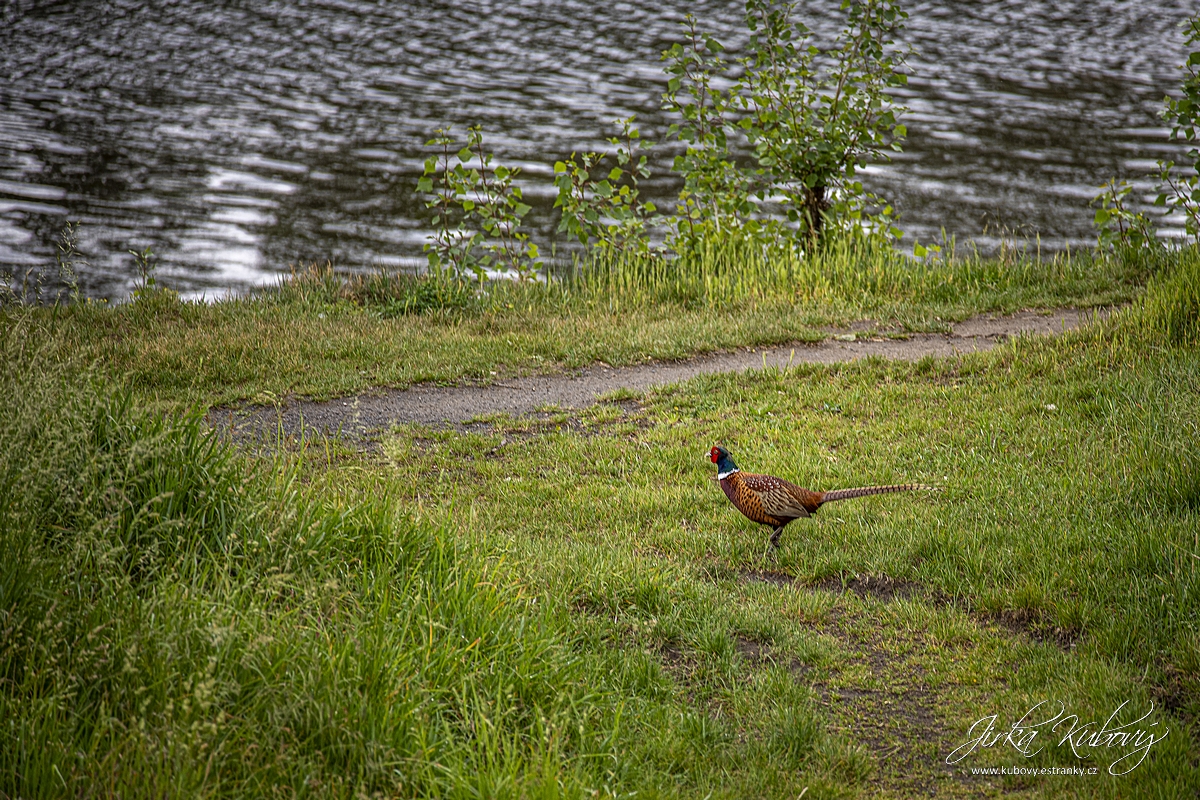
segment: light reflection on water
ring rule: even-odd
[[[602,148],[616,118],[636,113],[647,138],[662,141],[668,121],[658,108],[665,81],[658,56],[674,39],[686,9],[730,46],[743,40],[737,3],[445,2],[378,3],[355,0],[243,4],[116,0],[97,4],[12,2],[0,10],[0,266],[17,272],[53,263],[55,237],[66,220],[78,220],[85,291],[96,296],[124,297],[136,273],[128,250],[151,246],[161,260],[160,281],[191,293],[217,294],[271,281],[293,263],[316,261],[357,268],[417,266],[429,217],[415,191],[427,140],[439,126],[480,124],[501,161],[522,166],[535,237],[547,252],[555,225],[551,164],[573,151]],[[1040,239],[1044,250],[1093,242],[1089,200],[1109,175],[1143,176],[1159,157],[1179,158],[1157,116],[1164,94],[1178,86],[1184,51],[1179,23],[1194,10],[1192,0],[1073,0],[985,2],[943,0],[912,3],[905,40],[915,48],[907,90],[909,140],[892,164],[870,168],[866,181],[899,208],[908,239],[932,240],[942,230],[988,247],[1001,229]],[[660,149],[648,191],[666,209],[678,186],[669,172],[671,148]],[[822,36],[837,31],[837,2],[809,2],[805,16]]]

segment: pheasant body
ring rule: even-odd
[[[718,479],[723,490],[734,506],[751,521],[775,528],[770,540],[772,548],[777,548],[779,537],[784,527],[796,519],[813,516],[824,503],[872,495],[925,489],[930,488],[920,484],[900,484],[860,487],[824,492],[809,490],[777,477],[740,471],[726,449],[714,446],[710,451],[710,458],[718,467]]]

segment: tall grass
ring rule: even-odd
[[[777,297],[818,303],[833,300],[859,301],[874,298],[917,303],[948,302],[989,292],[1001,293],[1031,288],[1069,292],[1102,274],[1112,278],[1128,270],[1128,277],[1153,266],[1084,253],[1078,254],[1059,253],[1045,259],[1024,250],[1008,248],[996,257],[983,257],[976,250],[960,256],[951,249],[944,257],[917,260],[891,248],[864,240],[847,239],[836,241],[817,255],[808,258],[791,249],[768,251],[740,241],[705,241],[695,252],[673,260],[657,255],[599,253],[577,271],[575,286],[588,298],[604,298],[634,304],[670,302],[692,305],[722,306]]]
[[[42,356],[24,329],[4,336],[0,392],[9,399],[0,409],[0,794],[25,798],[119,794],[143,796],[387,793],[420,796],[528,794],[583,780],[585,756],[611,752],[615,715],[598,681],[581,679],[582,662],[549,619],[514,586],[503,586],[457,553],[445,533],[398,512],[387,499],[320,488],[294,460],[253,465],[210,432],[197,415],[169,421],[138,411],[125,393]]]
[[[340,275],[328,264],[323,266],[314,264],[300,270],[293,270],[288,278],[279,285],[278,294],[282,301],[306,305],[334,302],[342,300],[376,308],[381,317],[389,318],[422,313],[436,309],[457,309],[469,307],[475,296],[477,287],[472,281],[441,275],[424,277],[413,274],[378,272],[368,274]]]
[[[1144,308],[1144,321],[1149,330],[1174,344],[1183,345],[1200,343],[1200,248],[1192,247],[1181,250],[1179,260],[1168,269],[1155,276],[1149,285]]]
[[[1113,325],[1113,334],[1163,350],[1154,363],[1130,374],[1126,391],[1127,408],[1138,424],[1131,428],[1140,432],[1125,445],[1139,486],[1137,502],[1144,503],[1148,498],[1194,510],[1200,509],[1200,408],[1191,400],[1200,394],[1200,370],[1192,354],[1200,339],[1200,248],[1182,249],[1179,260],[1150,279],[1144,299]]]
[[[942,256],[916,260],[893,248],[861,239],[840,239],[812,258],[785,247],[765,251],[759,244],[736,239],[708,240],[679,257],[596,248],[568,269],[539,282],[495,281],[484,285],[447,277],[378,273],[369,276],[339,275],[327,266],[300,270],[282,283],[277,296],[285,302],[348,302],[377,309],[384,317],[440,310],[493,311],[515,306],[556,306],[564,310],[600,307],[615,311],[669,304],[690,308],[727,308],[770,300],[871,308],[884,304],[997,305],[1013,307],[1077,300],[1081,295],[1110,293],[1115,286],[1139,284],[1172,260],[1168,251],[1110,254],[1093,252],[1057,253],[1045,258],[1027,248],[1007,246],[996,256],[983,256],[978,251],[956,252],[951,244]]]

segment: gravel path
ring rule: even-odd
[[[914,361],[926,356],[945,356],[989,349],[1009,337],[1020,334],[1055,334],[1081,325],[1093,312],[1064,309],[1049,312],[1023,312],[1005,317],[980,316],[955,325],[950,334],[911,334],[903,339],[876,338],[851,340],[852,331],[812,344],[801,343],[717,353],[676,362],[658,362],[626,367],[592,366],[578,371],[518,378],[482,386],[437,387],[425,385],[320,402],[292,399],[280,409],[253,406],[237,412],[217,408],[209,414],[214,425],[232,429],[235,434],[276,431],[281,421],[285,432],[294,433],[304,427],[356,436],[397,423],[418,423],[428,425],[461,424],[481,415],[497,413],[524,415],[548,405],[579,409],[595,403],[598,396],[621,388],[644,391],[654,386],[680,382],[704,373],[738,372],[793,363],[833,363],[873,356]]]

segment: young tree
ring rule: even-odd
[[[843,0],[846,21],[835,47],[825,51],[815,45],[812,30],[794,17],[795,3],[772,0],[746,0],[745,22],[751,31],[747,54],[738,60],[740,74],[726,91],[717,88],[723,73],[730,71],[721,57],[724,47],[710,35],[698,32],[694,18],[686,19],[687,41],[665,52],[670,79],[664,105],[683,119],[670,129],[687,147],[673,165],[686,181],[679,205],[679,235],[694,238],[702,228],[782,231],[776,226],[751,219],[756,207],[752,200],[780,202],[790,225],[785,229],[808,249],[819,247],[829,218],[838,226],[862,225],[894,237],[901,234],[892,224],[892,209],[862,187],[856,172],[872,160],[885,160],[887,150],[897,150],[906,130],[897,120],[903,108],[892,101],[886,90],[905,84],[906,76],[899,70],[907,54],[895,47],[895,37],[907,15],[895,0]],[[744,135],[753,149],[753,165],[740,165],[730,151],[730,137]]]

